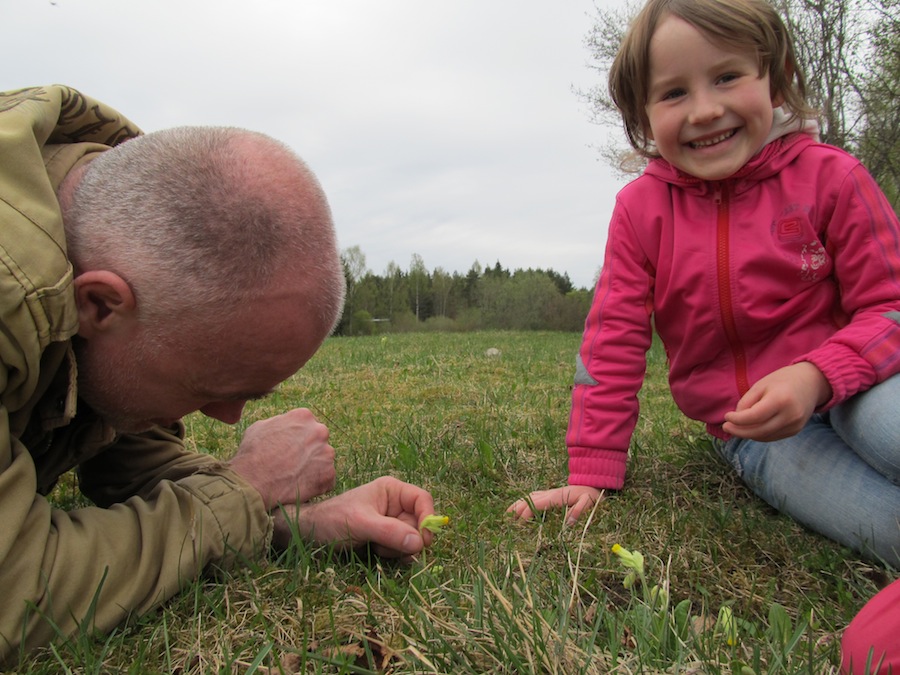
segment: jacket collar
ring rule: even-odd
[[[726,182],[732,185],[736,192],[744,191],[760,180],[766,179],[778,173],[809,145],[819,142],[819,128],[815,120],[804,120],[797,118],[789,118],[782,108],[776,108],[773,120],[773,127],[763,147],[737,172],[723,181],[708,181],[686,174],[661,158],[652,159],[643,173],[688,190],[692,188],[705,194],[711,191],[717,183]]]

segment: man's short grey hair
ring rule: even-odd
[[[314,295],[310,308],[326,328],[333,328],[340,317],[345,283],[327,198],[313,173],[287,146],[265,135],[228,127],[179,127],[140,136],[103,153],[90,162],[66,210],[66,231],[70,257],[77,268],[114,270],[130,284],[137,297],[142,320],[148,323],[171,322],[189,316],[209,318],[226,312],[285,274],[303,275]]]

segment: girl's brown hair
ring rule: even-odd
[[[715,43],[735,48],[754,50],[758,56],[760,77],[768,72],[772,98],[780,94],[784,100],[784,106],[792,116],[808,120],[816,115],[807,102],[804,78],[798,64],[791,36],[777,12],[766,0],[648,0],[633,21],[620,46],[609,73],[609,91],[613,101],[620,111],[628,140],[637,152],[646,157],[657,156],[649,136],[649,121],[645,108],[648,99],[650,78],[649,57],[650,40],[663,17],[673,15],[689,23]]]

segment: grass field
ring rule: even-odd
[[[86,633],[22,662],[19,672],[148,673],[837,673],[840,630],[891,573],[860,560],[853,553],[808,532],[754,498],[715,457],[701,426],[682,417],[669,399],[662,350],[652,350],[625,490],[604,500],[586,522],[564,528],[559,511],[530,523],[514,522],[503,512],[516,497],[565,482],[565,435],[574,362],[580,336],[574,333],[494,333],[462,334],[418,333],[329,340],[311,363],[270,398],[250,405],[241,426],[229,427],[196,415],[185,420],[195,448],[227,458],[248,423],[293,407],[308,406],[329,426],[338,456],[338,490],[387,474],[427,487],[450,522],[427,553],[409,566],[390,563],[363,555],[341,555],[296,544],[281,557],[197,583],[157,612],[100,639]],[[613,544],[644,553],[644,583],[625,588],[626,569],[611,551]],[[498,348],[501,356],[487,357],[487,348]]]

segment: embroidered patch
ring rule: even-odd
[[[817,239],[803,245],[800,253],[801,265],[800,275],[802,280],[807,281],[816,281],[819,277],[819,270],[827,264],[827,254],[824,247],[820,241]]]

